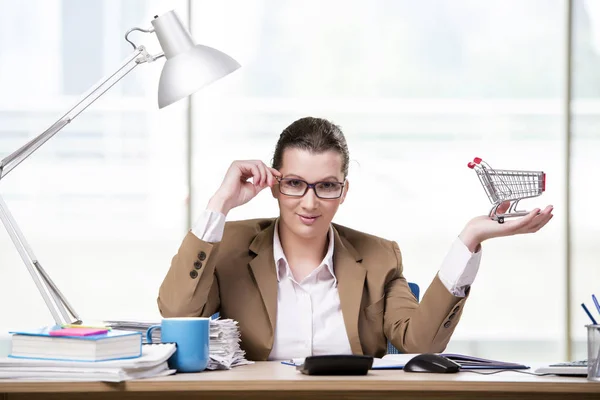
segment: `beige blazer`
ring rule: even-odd
[[[165,317],[201,316],[208,317],[219,311],[223,318],[231,318],[239,322],[242,340],[241,344],[249,360],[266,360],[271,352],[275,332],[278,283],[273,252],[274,218],[226,222],[222,242],[210,243],[200,240],[190,232],[184,239],[159,290],[158,303],[161,314]],[[453,296],[436,276],[418,304],[402,274],[401,253],[396,243],[334,224],[334,265],[344,323],[353,353],[380,357],[385,354],[388,338],[402,353],[439,352],[444,350],[459,319],[466,299]]]

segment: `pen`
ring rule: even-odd
[[[596,321],[591,314],[588,309],[583,302],[581,305],[584,310],[594,325],[597,325],[597,323]]]
[[[592,293],[592,298],[596,308],[600,314],[600,305],[595,295],[593,294]]]

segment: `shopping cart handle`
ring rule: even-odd
[[[469,161],[468,166],[470,169],[474,169],[475,166],[480,164],[482,161],[482,159],[478,157],[475,157],[472,162],[470,162]]]

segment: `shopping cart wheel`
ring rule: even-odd
[[[504,217],[499,217],[498,219],[498,223],[501,224],[505,223],[504,222]]]

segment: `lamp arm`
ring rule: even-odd
[[[33,280],[54,320],[57,325],[64,324],[76,323],[80,322],[80,318],[42,267],[25,238],[20,230],[2,197],[0,195],[0,218]]]
[[[135,68],[140,63],[153,61],[159,57],[150,55],[146,50],[144,46],[138,46],[131,55],[127,57],[117,70],[103,79],[87,91],[75,105],[42,133],[0,161],[0,181],[11,171],[68,124],[120,80]]]
[[[27,158],[69,123],[139,64],[146,62],[151,62],[163,56],[162,54],[151,56],[143,46],[138,46],[131,55],[127,57],[117,70],[103,79],[85,93],[77,103],[46,130],[0,161],[0,180]],[[7,231],[53,318],[57,325],[76,323],[81,323],[79,316],[43,268],[9,210],[1,195],[0,197],[0,220],[5,227]]]

